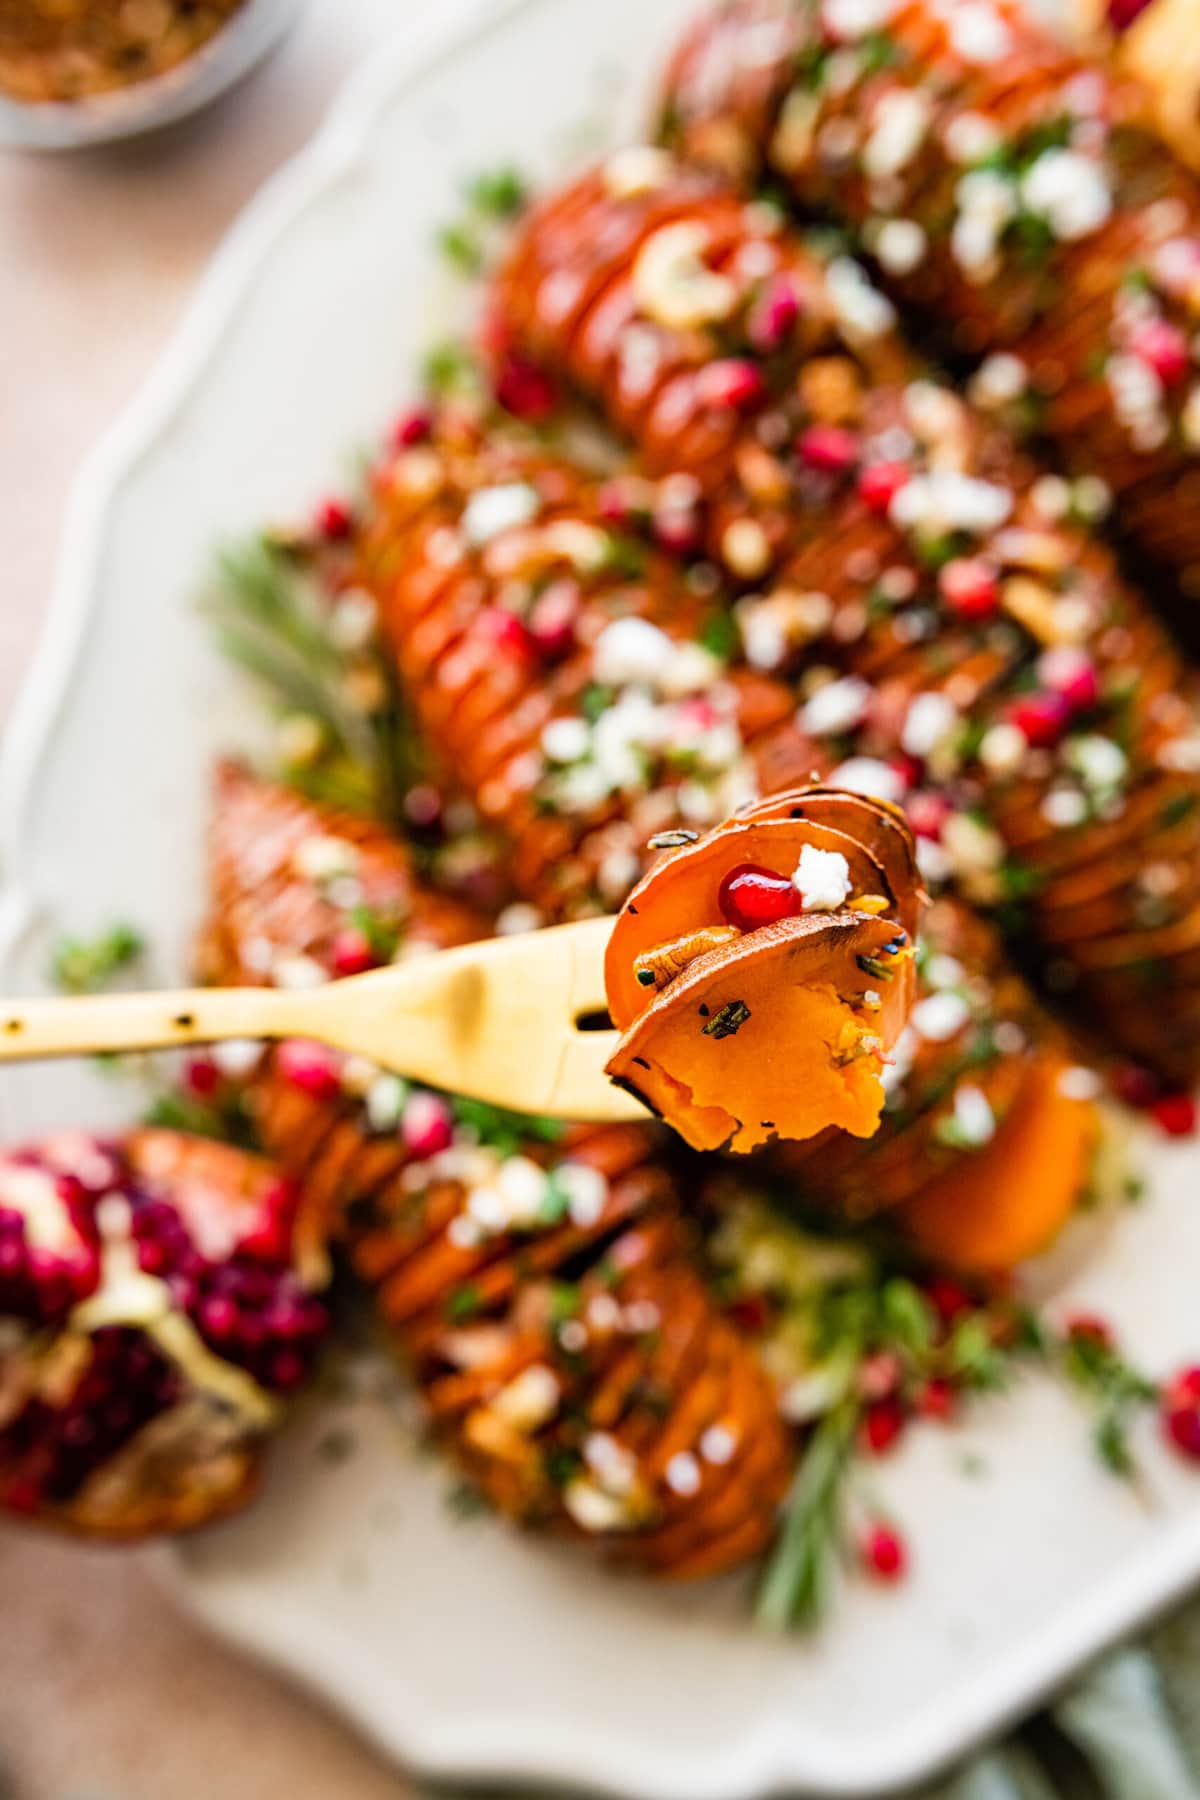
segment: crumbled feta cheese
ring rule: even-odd
[[[589,1433],[583,1444],[584,1460],[608,1493],[619,1495],[630,1493],[636,1479],[637,1469],[636,1461],[630,1450],[609,1433],[597,1431]]]
[[[912,160],[924,140],[932,114],[932,103],[920,88],[899,87],[887,90],[879,101],[862,154],[862,170],[870,180],[885,179],[899,174]]]
[[[884,222],[875,236],[874,250],[880,264],[887,273],[901,277],[910,273],[918,267],[924,258],[928,245],[926,233],[917,222],[907,219],[891,219]]]
[[[563,1490],[563,1505],[578,1526],[587,1533],[596,1534],[629,1530],[636,1522],[637,1514],[625,1497],[609,1494],[593,1481],[578,1477],[569,1482]]]
[[[500,1390],[491,1400],[491,1410],[513,1429],[525,1434],[534,1432],[551,1419],[558,1410],[560,1395],[558,1379],[550,1368],[543,1364],[535,1364],[523,1370]]]
[[[536,489],[526,483],[509,483],[480,489],[471,496],[462,514],[461,529],[466,542],[474,548],[481,548],[502,533],[530,522],[539,513],[541,502]]]
[[[525,1226],[535,1223],[546,1201],[550,1181],[544,1170],[527,1157],[517,1155],[506,1158],[499,1166],[496,1176],[496,1186],[504,1204],[507,1220],[512,1224]]]
[[[640,1335],[657,1331],[662,1322],[661,1310],[652,1301],[633,1301],[624,1309],[621,1321],[622,1327],[627,1334]]]
[[[1128,772],[1128,759],[1118,744],[1101,734],[1091,733],[1069,738],[1064,748],[1065,760],[1092,793],[1121,786]]]
[[[1084,1102],[1098,1099],[1103,1092],[1103,1083],[1095,1071],[1082,1065],[1073,1065],[1060,1072],[1057,1081],[1057,1088],[1060,1094],[1069,1099]]]
[[[841,853],[824,851],[810,844],[802,848],[791,882],[801,896],[804,912],[835,910],[845,904],[850,892],[851,884],[847,859]]]
[[[890,20],[895,10],[896,0],[823,0],[822,21],[826,30],[833,38],[845,42],[853,42],[883,28]]]
[[[721,552],[723,560],[732,573],[742,579],[753,580],[765,573],[771,561],[770,543],[761,525],[754,519],[744,518],[733,521],[725,527],[721,539]]]
[[[896,325],[895,308],[871,283],[860,265],[849,257],[839,256],[829,265],[826,276],[826,290],[841,329],[852,343],[857,339],[874,339],[884,335]]]
[[[635,261],[632,278],[634,296],[641,311],[661,325],[675,329],[693,329],[727,319],[737,303],[737,291],[731,280],[709,268],[703,259],[711,241],[706,227],[695,221],[680,221],[660,227],[643,244]]]
[[[1015,773],[1021,766],[1029,749],[1028,740],[1017,725],[1007,722],[1001,722],[989,727],[979,746],[979,761],[992,773],[1002,775]]]
[[[944,134],[945,148],[952,161],[964,166],[979,162],[994,152],[1001,142],[1001,135],[995,124],[983,114],[967,111],[956,115],[946,126]]]
[[[1004,20],[995,9],[979,0],[957,0],[949,19],[949,40],[951,48],[966,61],[975,64],[985,64],[997,61],[1009,53],[1013,46],[1012,36]]]
[[[667,1462],[664,1473],[666,1483],[674,1493],[682,1497],[692,1497],[699,1489],[702,1482],[702,1472],[695,1456],[684,1450],[675,1454]]]
[[[997,252],[1003,232],[1019,211],[1017,190],[1013,181],[998,171],[989,169],[975,169],[961,179],[956,190],[957,215],[951,234],[951,252],[961,268],[973,280],[988,280],[995,271]]]
[[[665,697],[675,699],[705,692],[718,680],[722,672],[722,663],[700,643],[689,642],[675,646],[673,656],[659,675],[657,687]]]
[[[940,842],[926,837],[919,837],[916,842],[916,858],[918,869],[924,882],[931,890],[940,886],[949,880],[952,870],[950,858]]]
[[[1010,353],[994,353],[986,358],[974,375],[969,388],[969,396],[975,404],[988,408],[1001,407],[1018,400],[1028,391],[1029,375],[1025,363],[1017,356]]]
[[[1110,183],[1102,167],[1091,158],[1065,148],[1054,148],[1043,152],[1025,173],[1021,183],[1022,202],[1027,210],[1045,218],[1059,240],[1075,241],[1088,235],[1104,224],[1111,214],[1112,202]]]
[[[901,733],[901,746],[906,753],[920,759],[928,758],[957,728],[959,721],[959,711],[945,693],[931,691],[916,696],[909,706]]]
[[[478,1225],[473,1219],[464,1214],[460,1214],[450,1221],[447,1231],[447,1236],[451,1244],[456,1248],[464,1250],[472,1250],[478,1247],[482,1239],[482,1234]]]
[[[637,880],[641,867],[639,859],[630,848],[615,848],[605,854],[597,869],[596,882],[601,898],[614,906],[622,900]]]
[[[952,991],[943,991],[927,995],[915,1005],[910,1016],[911,1025],[919,1037],[934,1042],[944,1042],[955,1036],[970,1020],[970,1008],[961,995]]]
[[[544,922],[544,918],[539,908],[524,902],[513,902],[502,910],[496,921],[496,930],[498,935],[520,935],[540,928]]]
[[[978,891],[987,890],[987,878],[1003,865],[1004,845],[997,833],[964,811],[950,814],[943,827],[942,842],[952,868],[965,885]]]
[[[357,848],[349,841],[329,835],[314,834],[301,840],[292,853],[291,861],[294,872],[302,878],[316,882],[326,882],[354,872],[359,862]]]
[[[699,1446],[701,1455],[706,1462],[717,1466],[725,1466],[733,1459],[737,1446],[737,1436],[728,1426],[718,1424],[708,1427],[702,1435]]]
[[[837,735],[852,729],[861,722],[869,708],[873,697],[870,685],[857,678],[848,676],[825,683],[815,691],[800,711],[799,722],[802,729],[813,736]]]
[[[953,1115],[958,1134],[965,1143],[973,1147],[980,1147],[990,1141],[995,1134],[996,1122],[991,1106],[984,1092],[976,1084],[963,1082],[955,1090]]]
[[[911,1069],[920,1046],[919,1038],[910,1024],[906,1023],[893,1046],[890,1059],[883,1067],[881,1079],[885,1094],[893,1096],[898,1092]]]
[[[541,735],[541,744],[543,752],[550,761],[562,764],[569,764],[577,762],[587,755],[592,737],[586,720],[576,717],[564,717],[550,721],[544,728]]]
[[[558,519],[545,526],[539,534],[540,547],[555,557],[560,557],[582,573],[593,573],[604,567],[612,552],[612,537],[606,530],[578,519]]]
[[[863,756],[849,758],[831,773],[830,780],[831,785],[891,803],[901,803],[906,791],[906,784],[902,773],[892,766],[878,759]]]
[[[274,986],[291,990],[303,990],[316,988],[326,983],[329,978],[328,971],[313,958],[300,954],[283,954],[276,959],[271,972]]]
[[[1076,788],[1052,788],[1043,799],[1040,809],[1043,817],[1055,827],[1069,828],[1082,823],[1088,816],[1088,805],[1083,795]]]
[[[393,1130],[398,1124],[408,1092],[408,1084],[394,1074],[384,1073],[377,1076],[368,1087],[365,1097],[365,1104],[368,1121],[372,1129],[379,1132]]]
[[[657,147],[646,145],[633,145],[616,152],[606,159],[602,171],[605,188],[610,197],[617,199],[631,198],[647,193],[660,186],[670,177],[675,164],[669,153]]]
[[[555,1183],[566,1196],[569,1215],[573,1223],[579,1228],[586,1229],[596,1224],[602,1215],[608,1196],[608,1184],[603,1175],[592,1166],[581,1162],[567,1161],[558,1165],[555,1171]]]
[[[253,1072],[262,1057],[264,1046],[259,1040],[241,1038],[228,1040],[213,1046],[210,1054],[221,1074],[231,1080],[242,1080]]]
[[[961,962],[948,954],[939,952],[930,956],[924,966],[923,975],[925,983],[931,990],[936,992],[961,986],[967,979],[965,968]]]
[[[1069,514],[1072,504],[1072,485],[1060,476],[1048,474],[1036,480],[1031,490],[1031,499],[1042,518],[1052,523],[1060,521]]]
[[[1079,515],[1088,522],[1095,522],[1105,518],[1112,506],[1112,491],[1102,478],[1092,475],[1083,475],[1075,481],[1073,489],[1073,504]],[[1197,425],[1200,430],[1200,412],[1198,412]],[[1200,398],[1200,390],[1196,391]]]
[[[675,644],[663,631],[646,620],[631,616],[615,620],[604,629],[594,646],[593,657],[594,678],[598,683],[619,687],[629,683],[640,683],[655,687],[669,668],[676,654]]]
[[[936,469],[912,478],[894,495],[889,510],[892,521],[902,529],[938,538],[957,531],[983,536],[1003,525],[1012,511],[1013,500],[1010,490],[951,469]]]
[[[341,593],[329,617],[329,634],[331,642],[340,650],[352,652],[364,649],[373,641],[377,624],[377,606],[373,595],[363,588],[353,588]]]

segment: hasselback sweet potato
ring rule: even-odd
[[[1002,432],[899,354],[888,307],[878,316],[867,281],[841,258],[824,271],[793,239],[745,207],[740,251],[721,240],[728,263],[768,270],[804,268],[805,307],[836,324],[840,353],[808,359],[797,313],[769,353],[755,347],[751,325],[764,301],[753,282],[740,287],[735,311],[688,330],[660,322],[661,298],[636,272],[659,230],[703,229],[717,198],[666,159],[647,165],[643,189],[617,192],[602,170],[530,213],[497,288],[497,305],[522,343],[583,384],[616,423],[639,427],[613,399],[630,341],[660,346],[661,375],[645,346],[637,350],[645,392],[672,380],[676,336],[686,335],[698,393],[709,370],[746,367],[737,405],[721,404],[734,448],[702,473],[696,536],[750,593],[736,608],[745,654],[756,668],[800,683],[802,728],[852,765],[852,778],[942,821],[926,864],[956,878],[970,898],[1019,916],[1051,979],[1102,1032],[1180,1081],[1192,1080],[1200,1057],[1190,959],[1200,847],[1200,761],[1190,681],[1166,635],[1079,516],[1094,500],[1090,487],[1039,474]],[[575,255],[592,274],[586,288],[627,296],[605,364],[588,366],[577,350],[591,330],[586,304],[558,313],[550,303],[572,255],[560,221],[580,211],[587,229]],[[1169,1032],[1137,1000],[1154,986],[1181,994]],[[720,272],[693,238],[693,285]]]
[[[800,202],[843,221],[860,234],[888,282],[957,355],[1001,357],[984,371],[984,386],[1024,400],[1074,469],[1098,472],[1117,495],[1119,526],[1176,570],[1187,594],[1200,594],[1200,396],[1194,346],[1200,253],[1200,190],[1192,173],[1140,123],[1142,95],[1060,44],[1014,0],[959,7],[915,0],[852,8],[828,0],[731,0],[700,20],[682,42],[668,70],[663,109],[664,137],[682,152],[749,178],[768,172]]]

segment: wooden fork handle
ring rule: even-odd
[[[235,988],[122,993],[96,996],[41,998],[0,1001],[0,1061],[176,1047],[239,1038],[283,1037],[299,1030],[308,1010],[299,1004],[306,996],[286,990]]]

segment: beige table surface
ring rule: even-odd
[[[418,0],[312,0],[308,12],[272,62],[202,118],[148,143],[67,159],[0,156],[0,718],[10,705],[35,639],[47,597],[65,496],[77,463],[143,379],[221,233],[267,173],[308,137],[347,71],[418,9]],[[197,1634],[160,1599],[129,1557],[0,1529],[0,1760],[8,1758],[17,1800],[395,1800],[412,1790],[313,1702]]]

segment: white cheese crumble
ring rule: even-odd
[[[1007,722],[999,722],[988,729],[979,746],[979,761],[992,773],[1000,775],[1015,773],[1022,765],[1029,748],[1027,738],[1017,725]]]
[[[1004,20],[993,7],[973,0],[957,0],[949,20],[949,41],[953,50],[965,60],[975,65],[996,62],[1009,53],[1013,46],[1012,36]]]
[[[896,0],[824,0],[822,19],[826,29],[834,38],[847,42],[852,42],[879,30],[889,22],[895,10]]]
[[[916,221],[898,218],[885,221],[875,235],[874,250],[881,266],[891,275],[902,276],[909,274],[919,266],[927,252],[928,240],[924,230]]]
[[[248,1039],[230,1039],[212,1047],[210,1054],[220,1072],[230,1080],[242,1080],[253,1072],[262,1057],[264,1046],[260,1040]]]
[[[933,537],[944,536],[957,530],[981,537],[1002,526],[1011,514],[1013,503],[1012,495],[1007,489],[951,469],[936,469],[912,478],[894,495],[889,510],[892,522],[902,529]]]
[[[1103,1083],[1095,1071],[1082,1065],[1073,1065],[1062,1070],[1057,1079],[1057,1091],[1068,1099],[1084,1102],[1098,1099],[1103,1092]]]
[[[843,906],[851,890],[848,861],[841,853],[825,851],[811,845],[804,845],[791,880],[802,899],[804,912],[831,911]]]
[[[928,758],[957,728],[959,721],[959,711],[946,694],[938,692],[926,692],[915,697],[908,708],[901,734],[901,746],[907,754],[922,759]]]
[[[649,145],[634,145],[620,150],[608,157],[603,166],[603,179],[607,193],[614,199],[631,198],[651,191],[664,183],[671,175],[674,165],[673,158],[664,150]]]
[[[479,549],[502,533],[530,522],[539,513],[541,502],[536,490],[527,483],[509,483],[480,489],[471,496],[462,514],[461,530],[468,544]]]
[[[1094,793],[1119,787],[1128,773],[1128,759],[1118,744],[1101,734],[1084,734],[1069,738],[1064,748],[1065,760],[1080,778],[1088,790]]]
[[[872,284],[859,264],[847,256],[839,256],[830,264],[826,274],[826,291],[842,330],[850,341],[881,337],[894,328],[897,316],[894,307]]]
[[[699,1491],[702,1480],[702,1473],[696,1457],[691,1452],[681,1451],[670,1457],[664,1472],[666,1482],[673,1492],[682,1497],[690,1497]]]
[[[952,991],[943,991],[927,995],[914,1006],[910,1018],[911,1025],[919,1037],[932,1042],[945,1042],[957,1035],[970,1020],[970,1009],[963,996]]]
[[[953,1117],[957,1132],[962,1141],[973,1147],[980,1147],[989,1142],[995,1134],[996,1124],[994,1113],[984,1092],[976,1084],[963,1082],[955,1091]]]
[[[802,729],[813,736],[836,735],[852,729],[862,721],[871,703],[873,689],[859,678],[847,676],[826,683],[817,689],[800,710],[799,722]]]
[[[1082,239],[1107,222],[1113,208],[1110,184],[1104,171],[1094,159],[1065,148],[1054,148],[1043,152],[1025,173],[1021,183],[1021,198],[1026,209],[1046,219],[1057,238],[1067,241]]]
[[[558,1165],[554,1173],[555,1182],[567,1199],[568,1212],[573,1224],[582,1229],[587,1229],[595,1225],[602,1216],[608,1197],[608,1183],[602,1174],[592,1166],[579,1162],[567,1161]]]
[[[550,761],[562,764],[569,764],[579,761],[588,754],[591,736],[587,721],[577,717],[565,717],[552,720],[544,727],[541,736],[542,751]]]
[[[887,802],[898,803],[903,800],[907,785],[901,772],[879,759],[862,756],[849,758],[837,767],[830,776],[831,785]]]
[[[705,1461],[717,1466],[724,1466],[732,1460],[737,1446],[737,1439],[734,1433],[729,1427],[722,1425],[714,1425],[707,1428],[701,1436],[699,1447],[701,1455]]]
[[[707,228],[695,221],[681,221],[661,227],[644,242],[637,256],[632,273],[633,292],[641,312],[667,328],[687,330],[722,321],[732,313],[738,297],[733,283],[707,266],[703,259],[710,242]]]
[[[357,868],[359,859],[356,847],[346,840],[329,835],[313,834],[302,839],[293,851],[291,859],[293,869],[300,877],[317,882],[327,882],[352,873]]]
[[[559,1383],[553,1372],[545,1364],[533,1364],[515,1377],[493,1397],[489,1407],[503,1422],[522,1434],[530,1434],[549,1421],[558,1410],[560,1395]]]
[[[979,162],[996,150],[1001,141],[1001,135],[995,124],[983,114],[968,111],[959,114],[949,121],[944,131],[943,140],[948,156],[957,164],[964,166]]]
[[[630,683],[642,683],[649,686],[657,685],[669,668],[675,655],[675,646],[664,632],[646,620],[631,616],[615,620],[605,628],[596,642],[593,652],[594,679],[602,685],[620,686]]]
[[[920,88],[896,88],[885,92],[878,104],[862,154],[863,172],[872,180],[894,177],[907,167],[924,141],[932,114],[932,103]]]

